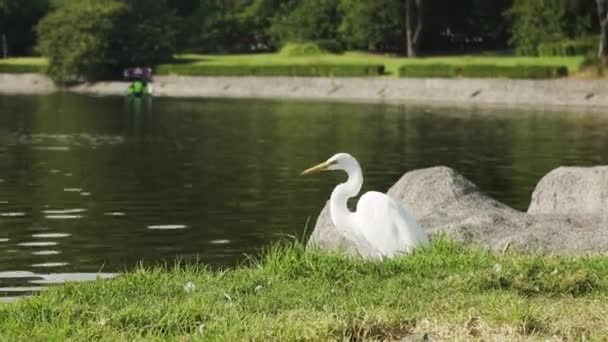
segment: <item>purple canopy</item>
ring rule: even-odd
[[[134,67],[132,68],[128,68],[124,70],[123,75],[125,79],[139,79],[147,81],[151,81],[152,79],[152,69],[148,67]]]

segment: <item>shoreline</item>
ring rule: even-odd
[[[244,98],[279,98],[283,99],[404,104],[509,107],[531,107],[550,110],[589,109],[604,109],[608,107],[608,82],[604,80],[588,80],[566,79],[539,80],[487,79],[394,78],[375,77],[355,78],[257,77],[204,77],[182,76],[155,76],[153,84],[155,97]],[[25,95],[48,94],[60,91],[97,95],[123,95],[129,83],[120,81],[88,83],[64,88],[56,86],[47,76],[40,74],[0,74],[0,95]]]

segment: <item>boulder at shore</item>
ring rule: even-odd
[[[532,196],[532,202],[527,213],[516,210],[484,194],[471,182],[449,167],[434,167],[407,172],[387,193],[408,208],[416,217],[419,224],[432,236],[442,231],[451,238],[466,244],[479,244],[494,250],[509,248],[564,254],[581,254],[587,252],[608,252],[608,167],[561,167],[549,173],[538,184]],[[367,258],[374,258],[380,256],[364,241],[354,241],[346,232],[338,231],[331,220],[327,203],[318,218],[308,246],[324,249],[340,249],[351,255],[360,255]]]

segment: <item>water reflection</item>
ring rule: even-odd
[[[119,275],[115,273],[52,273],[48,274],[42,273],[37,273],[26,271],[5,271],[0,273],[0,280],[7,284],[0,286],[0,303],[7,303],[36,293],[48,289],[47,285],[55,285],[62,284],[66,282],[82,282],[100,279],[110,279]],[[48,265],[42,264],[31,266],[40,268],[51,267],[55,267],[48,262]],[[23,285],[11,285],[19,282]]]
[[[186,229],[187,227],[187,225],[175,224],[171,224],[167,225],[151,225],[147,227],[148,229],[153,230],[167,230]]]
[[[17,244],[18,246],[25,247],[41,247],[54,246],[58,244],[57,242],[49,241],[39,241],[41,242],[36,241],[34,242],[22,242]]]
[[[65,262],[43,262],[45,263],[40,263],[32,264],[31,267],[38,268],[51,268],[65,266],[69,265],[69,263]]]
[[[39,234],[32,234],[32,237],[37,238],[62,238],[70,236],[72,234],[64,233],[43,233]]]
[[[4,213],[0,213],[0,217],[23,217],[27,214],[23,212],[6,212]]]
[[[80,279],[91,280],[99,269],[114,273],[130,269],[140,261],[151,264],[181,259],[219,265],[231,265],[283,235],[301,236],[310,217],[310,226],[341,175],[301,178],[298,172],[338,151],[349,151],[361,161],[365,175],[364,192],[371,189],[386,190],[407,170],[444,164],[455,168],[493,196],[519,209],[527,208],[531,192],[539,178],[553,168],[565,164],[587,165],[608,163],[608,118],[604,115],[444,109],[396,106],[277,101],[158,99],[135,108],[121,97],[98,98],[62,94],[36,97],[0,97],[0,269],[12,276],[0,277],[1,288],[28,287],[54,274],[83,275]],[[0,295],[15,297],[36,291],[7,292]],[[21,278],[17,271],[31,273]]]
[[[61,254],[61,252],[56,250],[43,250],[39,251],[36,251],[32,252],[32,255],[46,256],[49,255],[56,255]]]
[[[51,220],[60,220],[79,219],[84,217],[81,215],[77,215],[57,214],[49,214],[44,216],[46,217],[44,218]]]

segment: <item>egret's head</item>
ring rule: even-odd
[[[347,153],[338,153],[333,156],[326,161],[308,169],[302,172],[301,175],[315,174],[323,171],[342,170],[348,171],[359,167],[358,163],[354,157]]]

